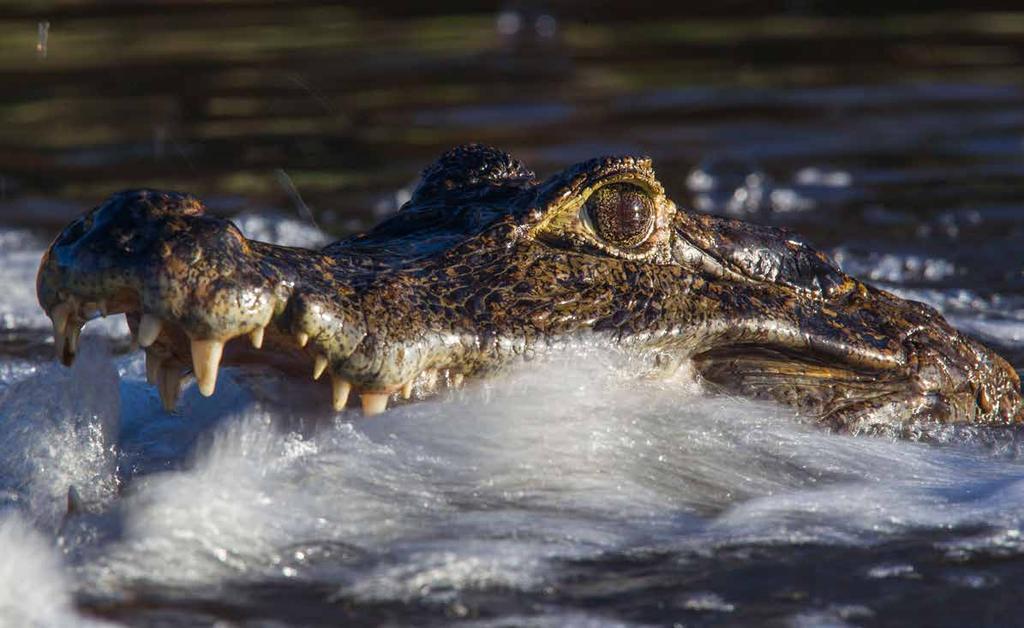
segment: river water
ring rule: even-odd
[[[689,383],[632,382],[622,358],[592,350],[366,420],[299,401],[327,393],[306,384],[226,368],[210,400],[189,385],[175,414],[164,413],[120,316],[89,323],[75,367],[55,364],[47,319],[34,301],[34,273],[49,238],[70,218],[116,189],[143,185],[191,190],[253,237],[309,247],[366,227],[400,206],[423,165],[450,145],[479,140],[509,149],[543,175],[600,153],[650,154],[667,189],[681,206],[792,228],[831,253],[847,272],[939,308],[956,326],[996,347],[1021,370],[1024,358],[1024,14],[973,11],[893,16],[838,14],[823,3],[793,3],[790,12],[653,14],[648,5],[617,9],[583,3],[509,4],[495,11],[457,2],[441,15],[411,14],[388,1],[349,9],[302,2],[279,8],[244,2],[167,8],[79,3],[0,4],[0,475],[0,625],[248,623],[267,625],[466,623],[472,625],[1003,625],[1018,622],[1024,562],[1024,452],[1018,430],[928,428],[927,443],[832,435],[773,405],[706,396]],[[78,512],[66,518],[69,487],[78,495]]]

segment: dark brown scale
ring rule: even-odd
[[[232,223],[208,214],[191,196],[147,191],[119,193],[67,228],[42,259],[37,286],[39,301],[49,314],[70,316],[57,348],[66,363],[73,359],[86,304],[103,301],[111,312],[125,312],[135,329],[143,312],[161,318],[166,330],[148,350],[159,359],[159,373],[172,375],[174,386],[193,358],[188,338],[228,341],[223,360],[243,364],[262,362],[308,377],[316,356],[329,362],[324,388],[343,381],[357,394],[395,394],[428,370],[440,369],[474,378],[541,357],[579,339],[619,347],[647,361],[690,366],[707,389],[787,403],[834,429],[900,431],[921,419],[1001,425],[1024,420],[1020,381],[1014,369],[997,354],[952,328],[937,311],[863,284],[844,274],[828,257],[786,231],[676,209],[661,190],[646,159],[606,158],[580,163],[540,184],[522,164],[497,149],[469,145],[450,151],[427,170],[410,203],[371,231],[313,251],[245,240]],[[246,334],[266,328],[267,345],[247,351]],[[594,233],[583,241],[577,236],[589,227]]]

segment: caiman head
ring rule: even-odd
[[[785,231],[684,211],[667,197],[647,158],[600,158],[571,167],[540,184],[523,164],[497,149],[471,145],[451,150],[426,169],[412,197],[398,213],[367,232],[314,251],[247,240],[230,221],[207,214],[199,200],[187,195],[146,190],[121,192],[72,222],[55,240],[42,260],[37,283],[40,302],[53,321],[58,355],[67,365],[74,358],[81,326],[91,317],[124,311],[139,345],[146,349],[147,371],[169,411],[174,407],[183,378],[191,371],[204,395],[213,394],[220,360],[272,362],[287,371],[329,375],[334,408],[343,409],[352,389],[360,394],[364,414],[384,411],[391,395],[425,396],[440,382],[451,386],[585,343],[611,346],[635,356],[640,376],[670,375],[685,364],[711,389],[783,402],[838,429],[926,418],[951,422],[1011,423],[1024,419],[1018,375],[1000,356],[954,330],[932,307],[898,298],[843,274],[829,258]]]

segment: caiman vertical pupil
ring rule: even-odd
[[[622,247],[634,247],[644,242],[652,231],[655,213],[652,200],[643,190],[634,185],[618,183],[605,186],[594,192],[586,202],[585,210],[592,225],[598,236],[610,243]]]

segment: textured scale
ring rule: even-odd
[[[369,231],[313,251],[246,240],[230,221],[207,214],[199,201],[188,195],[147,190],[120,192],[69,225],[52,244],[40,265],[38,300],[53,319],[62,361],[72,361],[88,304],[102,304],[110,313],[125,312],[152,362],[152,375],[168,408],[177,400],[182,374],[195,369],[205,394],[213,392],[221,346],[226,363],[264,362],[324,384],[324,401],[339,410],[356,398],[368,415],[384,411],[388,403],[432,393],[440,382],[450,387],[559,351],[580,340],[617,347],[638,356],[638,376],[667,375],[689,361],[708,388],[783,402],[837,429],[895,429],[920,419],[1006,424],[1023,420],[1019,378],[997,354],[957,332],[934,310],[864,284],[842,273],[829,258],[788,232],[684,211],[668,199],[647,158],[605,157],[575,165],[541,183],[520,161],[496,149],[472,145],[452,149],[427,169],[409,204]],[[645,241],[625,249],[596,235],[580,215],[590,196],[607,185],[629,185],[647,195],[655,216]]]

